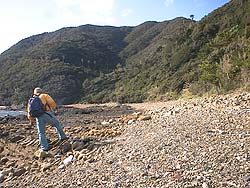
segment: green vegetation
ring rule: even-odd
[[[50,33],[45,33],[24,39],[0,55],[0,105],[16,103],[26,103],[27,99],[31,93],[32,88],[39,86],[46,90],[60,103],[84,102],[91,103],[100,103],[112,101],[127,102],[141,102],[149,100],[171,100],[186,95],[202,95],[206,93],[224,93],[240,88],[249,89],[250,61],[250,5],[249,0],[231,0],[228,4],[212,12],[198,22],[193,21],[194,16],[190,15],[191,19],[181,18],[163,22],[146,22],[136,27],[114,27],[86,25],[74,28],[66,28]]]

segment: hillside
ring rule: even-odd
[[[105,73],[111,72],[117,64],[122,64],[123,60],[117,55],[126,45],[123,39],[132,28],[126,27],[117,28],[115,27],[105,27],[86,25],[75,28],[66,28],[50,33],[46,33],[39,35],[30,37],[21,41],[5,52],[0,57],[0,86],[1,90],[0,99],[9,103],[10,101],[20,103],[31,94],[32,89],[38,85],[49,92],[61,103],[68,103],[76,101],[82,93],[81,89],[83,81],[87,78],[90,79]]]
[[[249,90],[250,60],[250,20],[249,16],[250,8],[250,0],[232,0],[228,3],[206,16],[198,23],[186,18],[178,18],[162,22],[155,22],[151,21],[143,23],[135,27],[118,27],[85,25],[73,28],[63,28],[57,31],[29,37],[21,41],[0,55],[0,105],[16,103],[17,104],[24,103],[31,93],[32,88],[39,86],[45,88],[61,105],[75,102],[100,103],[113,101],[124,102],[139,102],[151,100],[167,100],[174,99],[187,95],[196,95],[200,96],[206,93],[224,93],[240,88]]]
[[[250,59],[249,55],[250,50],[249,45],[250,22],[249,15],[250,5],[249,1],[239,1],[235,0],[227,4],[221,8],[214,11],[200,21],[195,23],[184,19],[178,18],[170,22],[166,22],[160,23],[151,27],[153,33],[158,33],[155,28],[159,28],[160,33],[152,39],[149,45],[127,59],[125,68],[120,80],[116,83],[116,97],[122,101],[135,102],[157,99],[164,100],[174,99],[184,94],[188,90],[189,94],[196,95],[201,95],[207,92],[212,92],[223,93],[241,87],[249,87],[250,63]],[[140,46],[140,42],[134,41]]]

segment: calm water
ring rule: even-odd
[[[20,111],[6,110],[0,110],[0,117],[4,117],[9,115],[10,116],[15,116],[26,115],[26,112],[24,111]]]

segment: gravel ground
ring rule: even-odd
[[[21,162],[14,163],[19,170],[21,165],[25,168],[22,173],[15,175],[16,171],[12,169],[12,174],[2,175],[1,187],[91,187],[109,187],[113,188],[124,187],[135,187],[142,188],[155,187],[194,188],[198,187],[207,188],[227,188],[231,187],[240,188],[250,188],[250,93],[241,93],[214,97],[166,102],[121,105],[115,104],[108,106],[97,105],[93,108],[79,105],[73,106],[78,108],[68,111],[65,119],[65,110],[58,111],[61,119],[64,123],[66,132],[70,137],[69,142],[73,149],[69,151],[61,152],[61,156],[55,158],[57,151],[52,152],[44,159],[35,159],[31,157],[27,160],[23,157]],[[5,165],[1,169],[3,174],[11,167]],[[5,150],[9,148],[2,146]],[[78,145],[83,147],[77,149]]]

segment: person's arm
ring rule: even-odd
[[[27,104],[27,117],[31,125],[33,125],[35,122],[34,118],[29,114],[29,106]]]

